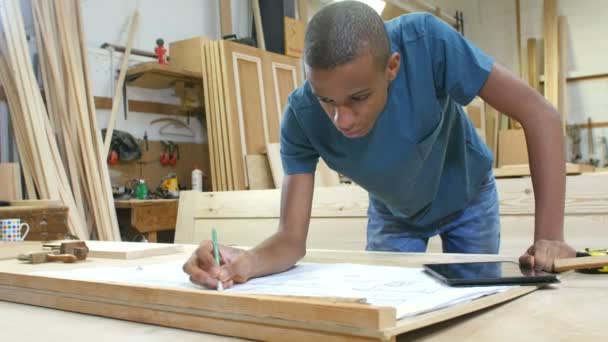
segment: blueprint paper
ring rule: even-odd
[[[412,268],[389,266],[378,266],[354,264],[331,264],[301,263],[286,272],[250,280],[244,284],[238,284],[224,292],[231,293],[281,295],[364,298],[368,304],[395,307],[397,319],[408,317],[450,306],[502,291],[507,290],[509,286],[459,287],[447,286],[428,275],[420,268]],[[189,281],[189,276],[182,272],[182,263],[173,262],[169,263],[124,267],[108,267],[61,271],[37,272],[33,274],[52,277],[82,280],[111,282],[151,286],[196,289],[205,290]]]

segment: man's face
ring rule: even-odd
[[[366,53],[351,62],[334,68],[330,70],[315,70],[305,65],[306,74],[313,92],[317,97],[321,105],[336,127],[343,135],[349,138],[357,138],[365,136],[371,131],[379,115],[384,108],[387,100],[389,82],[396,77],[399,67],[400,56],[397,52],[390,56],[386,69],[381,71],[370,53]]]

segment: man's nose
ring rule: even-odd
[[[340,130],[345,131],[350,131],[354,127],[355,123],[355,117],[354,113],[351,109],[346,106],[336,106],[334,110],[334,115],[333,120],[335,124]]]

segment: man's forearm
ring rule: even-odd
[[[255,265],[251,268],[254,273],[247,278],[252,278],[281,272],[290,268],[304,256],[306,252],[304,241],[294,241],[290,239],[283,232],[279,231],[259,245],[246,253],[252,254],[250,259]]]
[[[548,105],[539,104],[539,112],[532,116],[523,123],[527,142],[530,166],[535,197],[535,230],[534,241],[543,240],[558,240],[563,241],[564,237],[563,233],[566,173],[565,168],[565,148],[562,130],[562,123],[558,112]]]

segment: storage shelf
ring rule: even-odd
[[[171,88],[179,81],[198,83],[202,82],[202,78],[201,73],[194,72],[186,69],[174,67],[170,65],[165,65],[154,62],[148,62],[139,64],[131,68],[127,72],[127,81],[129,86],[134,86],[143,88],[158,89]]]

